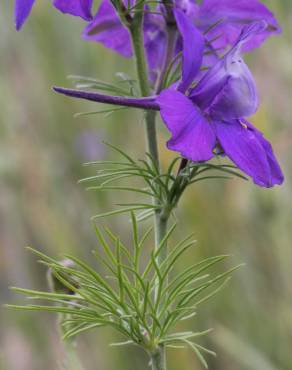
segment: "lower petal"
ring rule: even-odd
[[[259,138],[259,134],[247,125],[237,120],[230,122],[215,122],[217,137],[225,153],[241,170],[253,179],[254,183],[262,187],[272,187],[273,185],[282,183],[283,179],[281,181],[275,174],[275,159],[266,142]]]
[[[198,107],[195,106],[188,98],[178,91],[168,90],[164,90],[157,99],[158,104],[160,105],[162,118],[172,135],[172,138],[169,140],[167,145],[169,149],[179,152],[184,157],[195,162],[200,161],[205,161],[209,160],[214,156],[213,151],[215,144],[215,135],[208,121],[201,113]]]
[[[272,146],[269,141],[265,138],[261,132],[255,128],[252,124],[245,120],[242,120],[244,124],[245,124],[252,130],[253,130],[258,139],[262,145],[266,152],[268,162],[270,166],[271,175],[273,184],[281,185],[284,181],[284,176],[280,166],[274,154]]]

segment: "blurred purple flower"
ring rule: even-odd
[[[168,143],[168,148],[178,152],[184,157],[195,162],[210,160],[218,147],[244,172],[251,177],[256,184],[263,187],[271,187],[276,184],[281,184],[284,178],[273,152],[270,144],[259,131],[242,117],[253,115],[257,109],[258,101],[255,84],[251,73],[241,57],[241,51],[246,43],[250,43],[253,37],[257,38],[258,34],[262,34],[267,26],[266,22],[257,22],[244,27],[231,50],[208,71],[195,87],[190,89],[188,96],[184,95],[197,75],[202,58],[202,53],[194,59],[195,48],[201,41],[197,30],[187,16],[180,10],[175,10],[177,23],[183,38],[183,77],[177,91],[172,88],[166,90],[161,93],[157,100],[161,110],[161,115],[172,136]]]
[[[102,143],[102,135],[98,134],[93,130],[86,129],[80,132],[76,138],[75,142],[75,146],[76,150],[82,157],[85,162],[89,162],[97,160],[102,160],[105,155],[105,147]]]
[[[266,28],[259,32],[244,44],[242,51],[249,51],[261,45],[263,41],[270,36],[281,32],[279,25],[272,12],[263,4],[257,0],[203,0],[194,19],[196,26],[204,32],[208,31],[207,34],[207,39],[212,42],[213,48],[224,48],[227,46],[233,45],[239,36],[244,26],[253,22],[264,20],[267,24]]]
[[[183,11],[205,36],[206,40],[207,50],[210,52],[220,49],[224,49],[228,46],[232,45],[238,37],[245,25],[255,21],[264,20],[268,23],[268,27],[261,31],[256,36],[246,43],[243,50],[250,50],[258,46],[270,35],[280,32],[279,26],[273,15],[268,8],[257,0],[203,0],[201,5],[196,4],[194,0],[174,0],[175,7]],[[111,49],[125,57],[132,57],[132,50],[130,36],[128,31],[121,22],[117,13],[110,0],[103,0],[93,21],[88,24],[83,33],[84,39],[100,42],[106,47]],[[163,5],[158,5],[156,10],[157,14],[146,12],[144,23],[144,31],[145,47],[150,71],[157,75],[162,68],[166,54],[167,40],[167,23],[164,16],[164,10]],[[177,34],[175,53],[181,52],[181,40],[179,34]],[[212,63],[216,58],[211,59]]]
[[[116,11],[110,0],[103,0],[94,18],[83,31],[83,38],[86,40],[98,42],[102,43],[106,47],[112,49],[124,57],[129,58],[133,56],[130,34],[126,27],[122,24]],[[167,36],[165,31],[166,27],[165,21],[162,15],[146,12],[144,19],[144,34],[145,48],[149,65],[151,72],[155,74],[159,69],[163,63]],[[149,10],[146,5],[145,10]]]
[[[66,13],[83,18],[84,20],[89,21],[92,19],[91,11],[93,0],[54,0],[53,3],[55,7],[63,13]],[[30,14],[30,13],[35,2],[35,0],[15,0],[15,21],[16,29],[20,30],[22,26]]]

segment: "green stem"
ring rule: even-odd
[[[129,29],[131,34],[137,73],[141,94],[143,97],[148,96],[152,93],[148,77],[148,71],[144,47],[143,30],[143,4],[141,3],[142,8],[137,10],[137,12],[131,23]],[[157,167],[160,168],[156,128],[156,111],[146,111],[145,114],[147,147],[150,154],[156,163]],[[164,214],[164,212],[158,211],[155,214],[155,245],[157,249],[167,231],[167,224],[169,215]],[[158,265],[167,258],[167,245],[158,257]],[[153,199],[156,206],[157,200]]]
[[[143,8],[144,4],[141,3],[141,9],[137,9],[137,13],[133,19],[129,28],[131,35],[134,52],[137,73],[141,94],[143,96],[148,96],[152,93],[148,77],[148,71],[144,47],[143,30]],[[158,168],[160,167],[156,128],[156,111],[146,111],[145,114],[147,150],[155,162]],[[155,234],[156,248],[159,244],[165,235],[166,230],[167,220],[162,219],[161,212],[156,212],[155,217]],[[155,199],[153,203],[158,203]]]
[[[76,352],[76,349],[74,343],[70,342],[65,344],[66,355],[65,368],[64,370],[84,370],[84,367],[82,366],[78,356]]]
[[[160,346],[158,350],[150,355],[151,360],[152,370],[165,370],[166,368],[166,357],[165,348],[161,346]]]
[[[155,237],[156,237],[156,241],[155,242],[156,246],[160,246],[159,245],[164,238],[167,232],[168,222],[169,216],[168,214],[164,214],[160,212],[161,213],[156,214],[156,225],[157,225]],[[164,262],[168,255],[168,251],[167,244],[166,242],[164,247],[159,254],[157,258],[157,262],[159,266],[160,265]]]
[[[131,22],[129,29],[131,36],[135,59],[136,67],[140,90],[142,96],[148,96],[152,93],[150,84],[148,78],[148,71],[144,47],[143,30],[143,19],[144,15],[143,12],[144,4],[142,1],[138,7],[141,9],[136,9],[136,13]],[[160,168],[158,146],[156,128],[156,112],[152,111],[147,111],[145,114],[147,150],[155,162],[158,169]],[[155,247],[157,248],[167,232],[167,223],[168,217],[160,211],[155,212]],[[151,353],[152,370],[166,370],[166,355],[164,346],[159,346],[155,352]],[[167,246],[165,249],[161,252],[157,261],[158,265],[167,257]],[[153,199],[154,204],[157,205],[157,200]]]
[[[76,343],[75,339],[69,338],[71,339],[66,339],[63,343],[65,353],[65,357],[62,369],[67,370],[84,370],[84,368],[82,365],[76,350]],[[60,314],[58,318],[58,325],[60,338],[62,338],[65,333],[63,329],[62,324],[63,320],[68,319],[68,315]]]
[[[151,90],[150,85],[148,79],[148,72],[144,50],[143,44],[143,38],[142,29],[134,18],[132,23],[130,29],[134,51],[136,67],[139,83],[141,95],[144,97],[151,96]],[[156,125],[156,111],[145,111],[146,137],[147,149],[149,153],[159,168],[159,157],[157,140]]]

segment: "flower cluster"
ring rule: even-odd
[[[270,144],[257,129],[245,119],[255,113],[258,107],[258,100],[255,83],[252,74],[242,58],[242,53],[260,46],[266,38],[281,31],[277,21],[267,7],[257,0],[203,0],[200,5],[193,0],[174,0],[172,8],[168,8],[162,3],[153,8],[146,4],[144,6],[143,28],[145,53],[148,61],[149,77],[153,87],[154,100],[135,101],[133,105],[160,110],[162,118],[171,134],[171,138],[167,144],[168,148],[178,152],[185,158],[194,162],[207,161],[217,155],[226,155],[259,186],[270,187],[283,182],[283,175]],[[133,0],[116,2],[108,0],[102,0],[96,14],[92,15],[93,0],[54,0],[53,4],[59,11],[83,18],[87,23],[82,35],[84,39],[99,42],[125,57],[131,57],[133,53],[130,35],[126,22],[130,22],[134,17],[136,4]],[[181,78],[167,88],[161,91],[161,82],[165,68],[172,62],[180,59],[181,54],[182,68]],[[15,13],[17,29],[20,29],[30,12],[35,0],[16,0]],[[80,98],[106,102],[106,98],[98,98],[98,94],[58,91],[63,93]],[[119,97],[117,104],[123,105],[123,99]],[[128,99],[125,105],[131,105]],[[113,100],[107,99],[111,105]]]
[[[218,151],[222,151],[244,172],[251,177],[258,186],[269,187],[283,182],[283,176],[270,145],[258,130],[254,127],[244,118],[256,112],[258,105],[258,100],[254,80],[251,73],[241,57],[241,50],[252,38],[263,32],[267,26],[265,21],[258,22],[245,26],[231,49],[223,58],[218,60],[212,67],[197,83],[194,88],[190,86],[195,79],[202,59],[202,55],[194,62],[192,47],[201,43],[201,39],[196,29],[186,15],[181,10],[175,10],[176,19],[184,41],[182,75],[182,80],[177,90],[171,88],[162,92],[157,100],[160,106],[162,117],[172,135],[167,148],[180,152],[182,156],[190,160],[197,162],[210,160]]]
[[[280,32],[279,25],[271,12],[262,4],[257,0],[246,1],[238,0],[204,0],[201,5],[196,4],[195,0],[174,0],[175,8],[182,10],[202,34],[205,34],[206,45],[206,49],[210,51],[223,51],[235,42],[245,24],[264,19],[267,23],[267,28],[262,30],[257,36],[250,40],[245,46],[246,51],[251,50],[258,46],[270,35]],[[133,53],[131,45],[130,35],[126,28],[122,23],[110,0],[103,0],[97,13],[93,20],[88,24],[83,33],[84,39],[100,42],[106,47],[111,49],[123,56],[127,57],[131,57]],[[156,76],[161,72],[165,57],[167,53],[168,25],[175,26],[165,15],[165,10],[163,5],[158,5],[154,12],[149,11],[149,7],[145,5],[144,30],[144,38],[145,46],[150,72]],[[173,50],[173,56],[181,52],[182,47],[180,34],[177,31],[176,40],[176,44]],[[209,56],[206,61],[211,61]],[[212,52],[211,57],[214,56]]]

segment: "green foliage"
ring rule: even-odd
[[[167,217],[173,212],[186,189],[193,184],[203,181],[213,179],[229,179],[235,176],[246,180],[246,178],[240,174],[234,166],[216,163],[204,162],[199,163],[188,162],[179,157],[174,159],[170,164],[166,172],[162,174],[155,161],[148,153],[147,160],[136,160],[120,149],[108,144],[107,145],[119,154],[123,158],[119,161],[100,161],[88,163],[86,165],[94,165],[99,167],[97,174],[93,176],[83,179],[79,182],[92,183],[96,182],[99,184],[87,186],[87,190],[104,191],[114,191],[119,192],[123,191],[137,193],[148,197],[142,202],[122,204],[118,204],[121,208],[105,213],[96,215],[92,218],[97,219],[102,217],[115,215],[132,211],[142,211],[137,217],[139,221],[143,220],[152,216],[156,212],[163,214]],[[144,185],[130,186],[132,185],[120,186],[121,181],[135,178],[140,179]],[[149,203],[149,196],[156,201]]]
[[[167,347],[180,348],[189,346],[197,355],[203,364],[208,367],[203,354],[215,354],[196,342],[199,337],[208,334],[210,330],[200,331],[174,331],[178,323],[186,321],[195,316],[198,308],[201,304],[209,299],[223,287],[229,279],[234,268],[221,274],[213,276],[209,272],[213,266],[226,259],[227,256],[218,256],[206,259],[186,268],[178,274],[172,274],[179,259],[195,244],[191,235],[173,247],[166,259],[158,267],[157,260],[161,252],[175,230],[175,225],[171,227],[157,249],[150,251],[146,248],[146,242],[152,242],[150,238],[152,229],[147,230],[140,238],[136,216],[132,212],[132,248],[123,244],[121,240],[107,228],[102,232],[96,227],[96,233],[99,243],[100,249],[92,253],[110,274],[105,278],[88,264],[73,256],[65,256],[67,263],[60,262],[41,253],[31,249],[50,270],[52,275],[58,282],[58,292],[44,292],[18,288],[12,288],[15,292],[27,295],[29,299],[47,301],[53,305],[41,305],[30,304],[25,306],[9,305],[9,307],[21,310],[54,312],[62,315],[62,330],[65,339],[69,339],[85,331],[105,326],[113,328],[123,336],[126,341],[114,345],[136,344],[150,353],[154,353],[161,344]],[[64,293],[60,289],[60,285],[64,285]]]
[[[116,72],[117,82],[114,84],[105,82],[101,80],[89,77],[83,76],[71,75],[67,77],[73,82],[73,83],[76,88],[81,89],[89,89],[96,90],[110,94],[121,96],[138,96],[137,81],[133,79],[125,73],[121,72]]]

